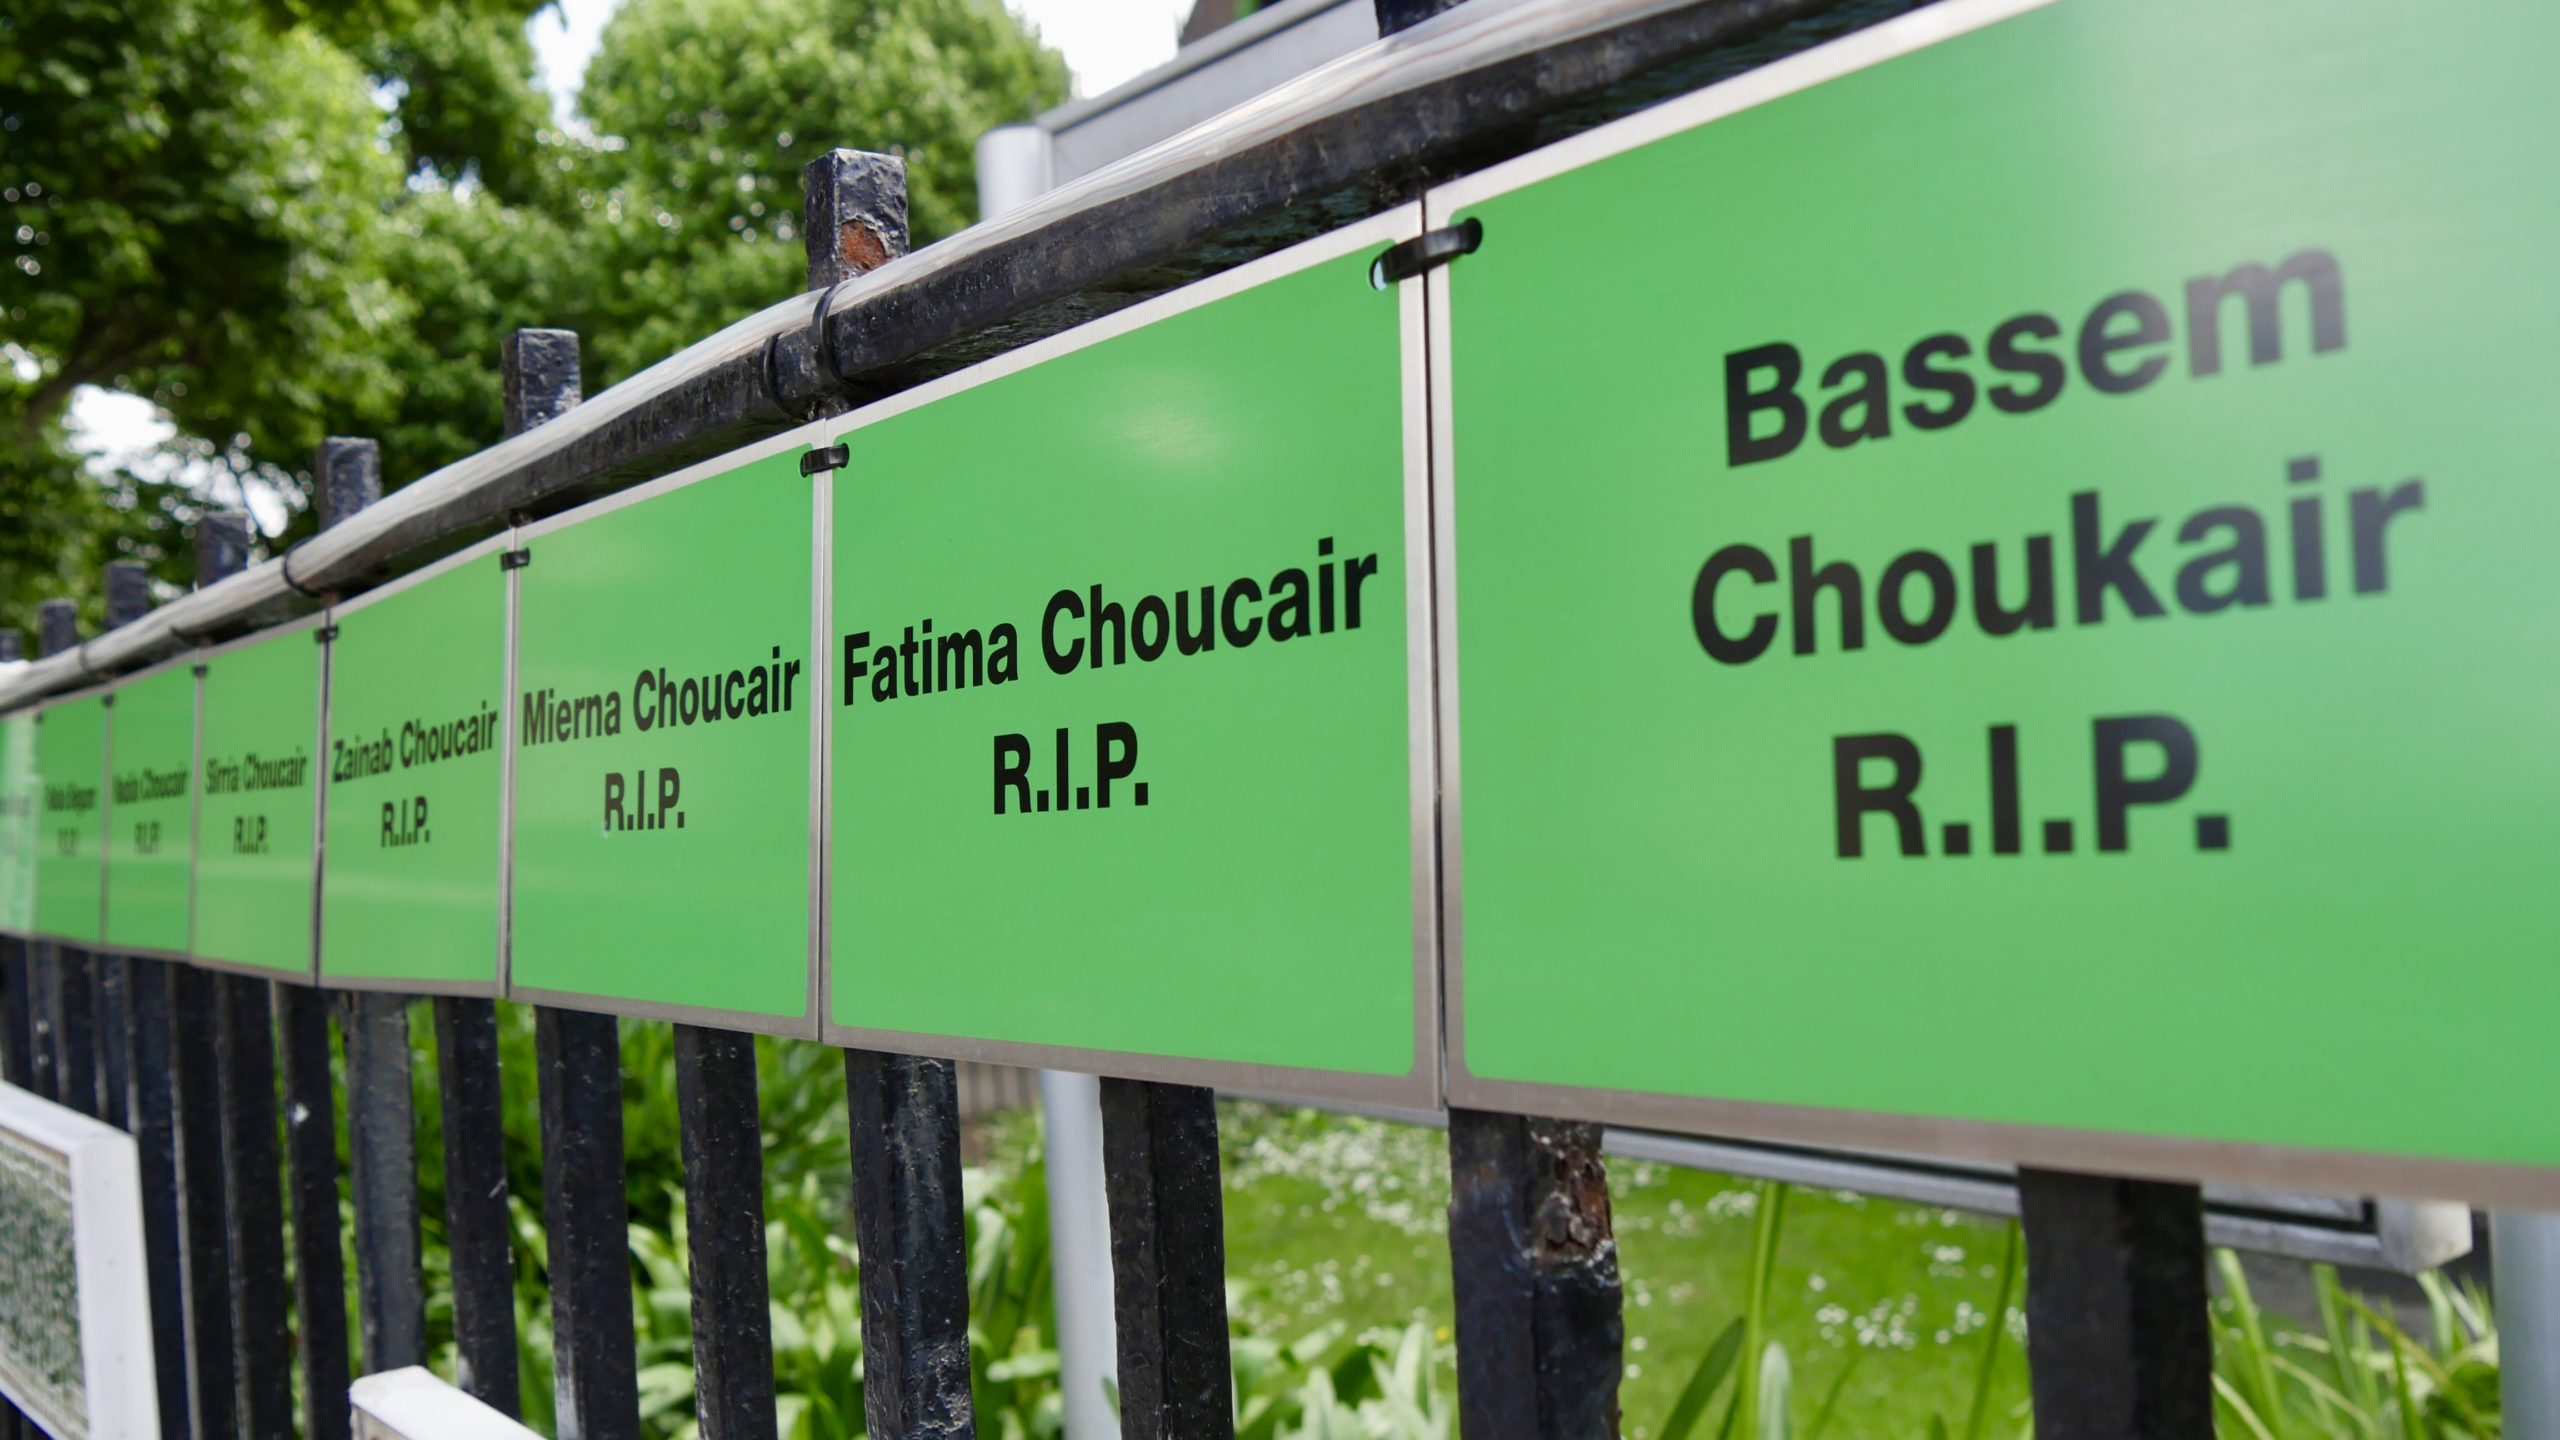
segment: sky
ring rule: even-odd
[[[1008,0],[1009,6],[1067,58],[1078,96],[1099,95],[1171,58],[1191,0]],[[161,479],[181,468],[157,449],[175,434],[174,428],[146,398],[92,386],[75,391],[67,418],[74,446],[91,456],[91,468],[103,472],[125,465]],[[561,126],[572,127],[577,84],[619,0],[557,0],[530,20],[528,30]],[[207,497],[217,504],[247,504],[262,534],[277,534],[291,516],[287,500],[270,487],[253,481],[244,495],[218,494]],[[228,484],[228,474],[209,466],[192,466],[200,484]]]

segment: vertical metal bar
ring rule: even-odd
[[[330,1001],[326,993],[308,986],[281,984],[273,987],[280,1028],[289,1205],[295,1264],[294,1302],[304,1380],[303,1440],[349,1440],[351,1420],[345,1397],[350,1377],[345,1271],[342,1253],[334,1102],[331,1072]]]
[[[1223,1216],[1214,1092],[1204,1088],[1104,1078],[1101,1099],[1114,1281],[1122,1430],[1125,1440],[1221,1440],[1234,1434],[1223,1242]]]
[[[635,1440],[639,1430],[622,1118],[619,1031],[612,1017],[538,1006],[534,1011],[548,1269],[552,1293],[556,1426],[561,1440]],[[578,336],[564,329],[518,329],[503,342],[502,375],[507,429],[512,436],[547,422],[577,405],[581,396]]]
[[[1111,1398],[1117,1387],[1113,1284],[1098,1078],[1091,1075],[1045,1070],[1038,1072],[1038,1097],[1043,1121],[1042,1140],[1050,1217],[1050,1249],[1065,1440],[1109,1440],[1120,1425]]]
[[[2490,1216],[2494,1299],[2499,1341],[2502,1434],[2512,1440],[2556,1440],[2560,1435],[2560,1215],[2503,1211]]]
[[[748,1034],[677,1024],[673,1031],[687,1217],[698,1421],[703,1440],[774,1440],[776,1420],[764,1227],[763,1176],[755,1042]]]
[[[184,1276],[182,1266],[180,1185],[173,1086],[170,967],[157,959],[126,958],[126,1044],[129,1061],[128,1119],[137,1150],[147,1278],[163,1440],[184,1440],[190,1434]]]
[[[129,1129],[129,1045],[126,1017],[126,967],[121,956],[98,954],[89,958],[93,1011],[92,1030],[100,1120],[119,1129]]]
[[[220,1100],[233,1334],[240,1434],[248,1440],[291,1440],[293,1425],[290,1383],[291,1349],[284,1283],[285,1268],[275,1055],[268,982],[244,975],[220,975],[214,981],[216,1058],[221,1074]]]
[[[1619,1434],[1619,1384],[1624,1367],[1621,1287],[1599,1125],[1453,1108],[1449,1117],[1452,1180],[1450,1238],[1457,1349],[1459,1426],[1463,1440],[1582,1440]]]
[[[191,1430],[201,1440],[221,1440],[235,1433],[231,1280],[223,1167],[220,1067],[215,1038],[214,973],[174,963],[163,967],[170,997],[173,1109],[175,1121]]]
[[[2021,1168],[2018,1180],[2027,1257],[2026,1302],[2034,1431],[2047,1440],[2205,1440],[2213,1434],[2212,1364],[2201,1200],[2199,1187]]]
[[[347,991],[340,995],[345,1071],[358,1302],[365,1374],[425,1363],[425,1344],[416,1145],[406,996]]]
[[[97,1084],[96,1034],[94,1028],[94,1006],[91,996],[91,959],[86,953],[67,946],[53,946],[55,995],[53,1022],[57,1045],[56,1100],[95,1119],[104,1113]]]
[[[635,1440],[639,1432],[617,1024],[613,1017],[542,1007],[535,1011],[547,1245],[553,1304],[557,1429],[561,1440]]]
[[[34,1065],[34,1030],[28,941],[14,937],[0,937],[0,1081],[24,1089],[32,1089]]]
[[[125,1012],[128,1002],[125,990],[126,968],[121,957],[99,953],[89,957],[95,1090],[98,1098],[97,1118],[120,1129],[127,1128],[130,1044]],[[149,567],[138,561],[123,560],[106,563],[103,576],[105,630],[113,630],[143,618],[152,607]]]
[[[506,1187],[501,1076],[494,1004],[484,998],[440,997],[433,1001],[441,1102],[447,1244],[451,1269],[458,1387],[511,1418],[520,1413],[511,1218]]]
[[[956,1076],[951,1061],[850,1049],[845,1052],[857,1241],[863,1260],[862,1302],[868,1432],[878,1440],[964,1440],[974,1434],[967,1337],[967,1269],[960,1171]]]
[[[36,1095],[58,1101],[61,1094],[56,1080],[60,1067],[59,1040],[56,1017],[59,1000],[55,946],[50,942],[38,940],[29,944],[29,1009],[31,1040],[30,1090]]]
[[[164,1110],[167,1127],[166,1209],[150,1204],[152,1150],[142,1151],[147,1245],[166,1244],[153,1278],[158,1372],[164,1380],[162,1415],[184,1417],[179,1432],[206,1440],[219,1440],[234,1433],[238,1387],[234,1379],[229,1232],[224,1164],[221,1059],[216,1038],[216,976],[184,964],[136,960],[130,967],[138,988],[128,998],[132,1019],[134,1105],[150,1128]],[[218,543],[225,521],[209,514],[198,525],[198,582],[212,584],[244,566],[247,547],[226,554]],[[182,1342],[174,1363],[168,1345],[173,1338]],[[166,1226],[165,1239],[154,1241],[155,1226]],[[164,1296],[174,1314],[160,1313]]]
[[[59,946],[47,941],[34,941],[29,948],[30,1091],[44,1098],[63,1103],[60,963]],[[39,650],[47,658],[80,644],[77,608],[72,600],[57,598],[40,602],[38,616]]]

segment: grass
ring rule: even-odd
[[[1829,1436],[1924,1436],[1934,1418],[1965,1435],[2011,1227],[1954,1212],[1832,1192],[1793,1191],[1771,1260],[1765,1336],[1787,1351],[1799,1433],[1836,1391]],[[1225,1106],[1228,1271],[1245,1284],[1238,1309],[1258,1330],[1285,1337],[1341,1317],[1357,1330],[1423,1321],[1444,1333],[1452,1311],[1445,1220],[1448,1186],[1445,1138],[1435,1131],[1251,1104]],[[1612,1162],[1611,1187],[1625,1297],[1628,1366],[1622,1398],[1628,1440],[1658,1440],[1695,1366],[1745,1307],[1762,1198],[1753,1182],[1645,1162]],[[1988,1388],[1981,1435],[2013,1435],[2022,1427],[2027,1389],[2014,1296]]]

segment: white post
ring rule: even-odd
[[[1073,1072],[1041,1071],[1040,1076],[1051,1231],[1051,1259],[1066,1440],[1114,1440],[1121,1427],[1105,1386],[1116,1384],[1116,1336],[1109,1226],[1104,1181],[1098,1078]]]
[[[1105,1387],[1116,1383],[1116,1336],[1107,1201],[1105,1192],[1098,1080],[1093,1075],[1043,1070],[1039,1075],[1051,1230],[1051,1259],[1066,1440],[1115,1440],[1121,1428]],[[981,220],[989,219],[1033,201],[1051,186],[1051,136],[1037,125],[1006,126],[983,134],[975,146]]]
[[[2509,1440],[2560,1440],[2560,1215],[2504,1212],[2491,1215],[2494,1302],[2499,1334],[2503,1435]]]

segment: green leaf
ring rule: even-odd
[[[1744,1340],[1745,1320],[1736,1317],[1709,1345],[1680,1391],[1660,1433],[1659,1440],[1687,1440],[1715,1393],[1733,1367]]]

